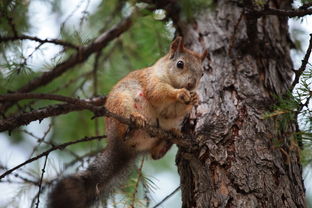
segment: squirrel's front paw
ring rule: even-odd
[[[130,121],[134,124],[135,124],[136,127],[143,128],[146,126],[147,122],[145,118],[140,113],[134,112],[136,113],[131,113],[130,116]]]
[[[184,87],[182,90],[181,88],[177,94],[177,99],[179,102],[187,105],[190,104],[191,100],[191,93],[187,90]]]
[[[197,93],[195,92],[190,92],[191,98],[191,104],[195,106],[198,106],[199,102],[199,97]]]
[[[182,137],[183,134],[182,133],[179,129],[173,128],[169,130],[172,132],[174,132],[175,136]]]

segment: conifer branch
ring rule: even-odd
[[[180,186],[177,187],[177,188],[165,197],[158,203],[152,208],[156,208],[160,206],[167,200],[175,194],[180,188]]]
[[[105,101],[105,97],[87,99],[85,100],[57,95],[26,93],[20,94],[11,94],[5,95],[0,99],[6,99],[4,98],[15,100],[27,99],[31,98],[55,100],[67,102],[67,104],[52,105],[47,107],[29,112],[15,114],[5,119],[0,120],[0,132],[13,129],[19,126],[28,124],[33,121],[40,120],[49,117],[67,113],[72,111],[89,110],[94,113],[94,117],[100,117],[105,116],[113,118],[124,124],[128,125],[131,129],[138,128],[131,120],[109,111],[103,106]],[[180,135],[173,131],[164,130],[155,126],[147,125],[143,128],[151,135],[156,136],[160,138],[166,139],[175,144],[192,149],[192,148],[196,148],[192,142],[191,135]]]
[[[43,178],[45,171],[46,166],[48,157],[48,153],[45,157],[44,165],[43,166],[41,175],[38,187],[39,190],[38,191],[37,197],[36,208],[40,207],[39,206],[40,200],[40,195],[42,191],[42,184]]]
[[[300,78],[300,77],[303,73],[305,70],[308,63],[309,58],[310,58],[312,47],[312,34],[310,34],[309,46],[308,47],[303,60],[302,59],[302,63],[299,69],[294,71],[295,73],[295,77],[293,82],[291,86],[291,91],[293,90],[297,83],[298,85]]]
[[[32,162],[48,155],[52,152],[56,150],[61,150],[67,147],[67,146],[79,143],[84,142],[101,139],[107,137],[104,135],[100,135],[102,136],[87,137],[73,141],[68,142],[52,147],[46,151],[36,156],[31,158],[20,164],[6,171],[2,174],[0,176],[0,183],[2,179],[16,170]]]
[[[4,119],[0,120],[0,132],[13,129],[19,126],[28,124],[33,121],[39,120],[39,121],[43,119],[48,117],[55,116],[68,113],[74,111],[79,111],[87,109],[91,110],[91,111],[99,113],[101,107],[97,107],[105,104],[106,97],[97,97],[89,99],[85,99],[85,100],[57,95],[45,94],[23,93],[16,93],[14,94],[0,95],[0,101],[3,100],[9,101],[14,100],[14,101],[18,100],[27,99],[44,99],[62,101],[68,104],[63,104],[51,105],[44,108],[39,109],[28,112],[17,113],[10,116]]]
[[[265,7],[264,9],[260,10],[255,10],[253,9],[246,12],[251,16],[258,18],[262,17],[263,16],[272,15],[288,17],[290,18],[295,17],[301,17],[312,14],[312,9],[304,8],[292,9],[288,10],[271,8],[269,7]]]
[[[83,47],[79,47],[78,51],[67,59],[60,63],[55,66],[51,71],[45,72],[39,77],[35,78],[28,83],[17,90],[15,92],[23,93],[32,91],[42,86],[47,84],[56,78],[60,76],[65,72],[77,65],[87,60],[91,54],[99,51],[105,47],[113,40],[120,36],[124,32],[128,30],[132,24],[131,16],[122,21],[111,29],[107,31],[102,34],[89,44]],[[13,105],[12,101],[1,105],[0,108],[0,112],[4,112],[7,108]]]
[[[312,7],[312,2],[307,2],[309,3],[306,3],[299,7],[299,9],[308,9],[306,8]]]
[[[51,39],[45,38],[47,39],[41,39],[37,37],[26,35],[20,35],[18,36],[0,36],[0,43],[3,42],[15,41],[20,40],[29,40],[41,43],[41,44],[50,43],[57,45],[60,45],[67,48],[71,48],[77,50],[79,50],[79,46],[77,46],[74,44],[67,41],[56,39]]]

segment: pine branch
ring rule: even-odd
[[[56,116],[68,113],[74,111],[81,111],[86,109],[80,106],[76,106],[71,104],[60,104],[58,105],[52,105],[41,109],[30,111],[32,112],[18,113],[13,115],[7,118],[0,120],[0,132],[6,131],[10,131],[17,127],[24,125],[26,125],[33,121],[39,120],[40,121],[48,117]]]
[[[73,141],[65,143],[55,146],[40,154],[36,156],[31,158],[20,164],[11,169],[7,170],[7,171],[0,175],[0,181],[6,176],[25,165],[30,163],[40,158],[48,155],[53,151],[58,150],[62,150],[68,146],[71,145],[79,143],[84,142],[101,139],[107,137],[104,135],[100,135],[102,136],[87,137]]]
[[[310,3],[306,3],[299,7],[299,9],[306,9],[310,7],[312,7],[312,2],[308,2]]]
[[[138,175],[137,180],[135,184],[135,187],[133,193],[131,197],[131,201],[130,208],[135,208],[135,205],[136,195],[138,191],[138,189],[139,183],[142,177],[142,170],[144,162],[144,157],[142,157],[141,163],[139,168],[138,169]]]
[[[298,85],[300,78],[300,77],[305,70],[308,63],[309,58],[310,58],[312,47],[312,34],[310,34],[310,38],[309,45],[306,52],[303,61],[302,59],[302,63],[299,69],[293,72],[295,72],[295,78],[291,86],[291,91],[293,90],[297,83]]]
[[[178,186],[175,190],[168,195],[153,207],[154,208],[156,208],[160,206],[167,200],[175,194],[180,188],[180,186]]]
[[[107,116],[115,119],[122,123],[127,125],[131,128],[139,128],[139,126],[136,126],[129,118],[125,118],[114,113],[109,111],[103,106],[105,101],[105,97],[98,97],[85,100],[58,95],[46,94],[41,93],[37,94],[33,93],[14,93],[0,96],[0,100],[9,100],[36,99],[43,99],[63,101],[69,103],[67,104],[52,105],[41,109],[30,111],[32,112],[19,113],[12,115],[5,119],[0,120],[0,132],[13,129],[19,126],[28,124],[33,121],[40,120],[49,117],[67,113],[72,111],[89,110],[94,113],[94,118],[97,117]],[[193,148],[193,143],[189,142],[192,140],[190,135],[186,136],[180,135],[174,131],[170,131],[164,130],[154,126],[148,125],[143,128],[151,135],[166,139],[174,143],[184,147]]]
[[[46,166],[48,157],[48,153],[45,157],[44,166],[43,164],[42,172],[39,183],[38,188],[39,188],[37,196],[36,208],[40,207],[39,206],[40,200],[40,195],[42,191],[42,184],[43,178],[45,171]]]
[[[41,39],[37,37],[25,35],[20,35],[18,36],[0,36],[0,43],[3,42],[7,42],[21,40],[29,40],[41,43],[41,44],[50,43],[57,45],[60,45],[64,47],[71,48],[77,50],[79,50],[79,46],[74,45],[74,44],[67,41],[56,39],[51,39],[45,38],[47,39]]]
[[[21,174],[16,173],[12,175],[14,176],[14,177],[20,180],[21,181],[16,181],[12,180],[9,178],[4,181],[4,180],[1,182],[14,183],[29,184],[31,184],[37,186],[39,185],[39,182],[37,181],[35,181],[20,175]],[[8,170],[8,168],[6,167],[0,167],[1,170]]]
[[[81,101],[85,103],[91,103],[94,105],[101,105],[105,103],[106,97],[104,96],[96,97],[89,99],[83,100],[66,96],[58,95],[54,94],[36,93],[14,93],[10,94],[0,95],[0,102],[7,101],[17,101],[27,99],[34,99],[49,100],[53,100],[65,102],[72,104],[77,104]]]
[[[131,16],[122,21],[111,29],[105,32],[88,45],[79,48],[78,52],[77,52],[61,63],[56,66],[51,70],[42,74],[42,75],[34,79],[16,91],[20,93],[28,92],[32,91],[42,86],[47,84],[56,78],[60,76],[65,72],[77,65],[87,60],[90,55],[94,53],[99,51],[105,47],[113,40],[120,36],[124,32],[128,30],[132,24]],[[14,104],[10,102],[0,106],[0,112],[4,112],[8,108]]]
[[[249,10],[247,13],[251,16],[258,18],[263,17],[261,16],[271,15],[284,16],[292,18],[293,17],[301,17],[312,14],[312,9],[304,8],[294,9],[288,10],[278,9],[266,7],[264,9],[260,10]]]
[[[191,142],[193,140],[192,139],[191,135],[180,135],[173,131],[164,130],[150,125],[148,125],[143,129],[151,135],[156,136],[159,138],[166,139],[171,142],[181,146],[190,149],[188,150],[193,150],[196,148],[195,144]],[[103,135],[102,136],[88,137],[74,141],[69,142],[65,143],[55,146],[52,147],[48,150],[20,164],[9,170],[8,170],[1,175],[0,176],[0,180],[14,171],[27,164],[39,159],[40,158],[46,156],[52,152],[53,151],[57,150],[61,150],[65,148],[70,145],[82,142],[92,141],[92,140],[104,138],[107,136]],[[95,106],[94,107],[93,109],[97,109],[100,110],[103,115],[116,119],[122,123],[127,124],[132,129],[134,128],[138,128],[130,119],[124,118],[118,115],[108,111],[103,107],[99,107]],[[0,123],[0,131],[1,129],[1,121]]]
[[[88,109],[99,114],[102,109],[100,106],[104,105],[106,97],[97,97],[85,100],[68,97],[57,95],[42,94],[24,93],[19,93],[15,94],[2,95],[1,98],[9,100],[10,99],[15,100],[30,99],[30,98],[55,100],[67,102],[67,104],[50,105],[44,108],[39,109],[28,112],[25,112],[14,114],[4,119],[0,120],[0,132],[13,129],[19,126],[28,124],[33,121],[39,120],[39,121],[43,119],[48,117],[55,116],[68,113],[74,111],[79,111],[83,110]]]

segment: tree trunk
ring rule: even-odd
[[[248,0],[242,1],[218,0],[214,9],[203,12],[191,23],[176,22],[182,34],[186,46],[201,53],[206,47],[210,53],[211,61],[206,61],[205,72],[198,93],[202,102],[192,114],[185,129],[195,131],[196,141],[200,147],[199,152],[190,152],[186,149],[180,148],[176,160],[181,178],[182,199],[184,208],[195,207],[237,207],[242,208],[267,207],[305,207],[303,182],[301,174],[302,170],[299,159],[298,148],[292,134],[295,130],[294,123],[288,123],[287,127],[282,128],[277,118],[262,119],[263,114],[271,110],[275,95],[280,96],[286,93],[290,86],[292,77],[292,63],[289,51],[289,42],[287,19],[275,16],[265,16],[258,19],[254,18],[252,14],[244,15],[244,9],[251,8],[252,4]],[[271,1],[270,7],[289,9],[291,2],[286,0]]]

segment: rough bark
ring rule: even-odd
[[[182,199],[184,208],[195,207],[237,207],[241,208],[260,207],[305,207],[304,190],[297,146],[291,137],[295,129],[291,123],[285,128],[281,128],[277,119],[262,119],[263,113],[268,112],[274,101],[274,95],[282,96],[291,85],[292,73],[292,62],[290,58],[287,19],[275,16],[267,16],[257,19],[253,18],[251,13],[244,15],[243,10],[251,6],[250,1],[245,1],[240,6],[237,2],[241,1],[218,0],[215,9],[203,12],[191,23],[178,22],[187,47],[199,52],[207,48],[210,53],[211,61],[206,62],[204,75],[198,92],[200,96],[201,103],[191,116],[186,129],[193,129],[197,135],[196,141],[200,147],[199,152],[191,152],[184,148],[180,148],[176,160],[181,178]],[[291,1],[274,1],[271,7],[288,9]],[[279,141],[280,145],[276,145],[274,141]]]

